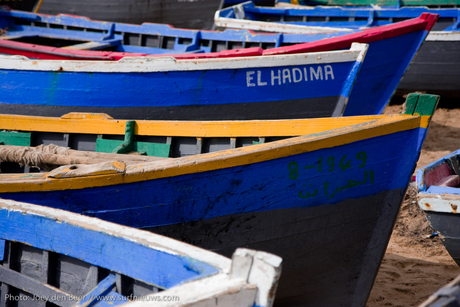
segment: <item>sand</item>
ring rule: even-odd
[[[460,269],[451,258],[438,237],[431,236],[432,232],[423,212],[416,203],[416,192],[415,185],[411,184],[405,196],[385,255],[366,306],[371,307],[406,306],[417,306],[427,299],[430,295],[460,274]],[[460,148],[460,109],[450,108],[442,108],[442,101],[433,118],[416,168],[422,167]],[[386,114],[400,113],[402,105],[391,105],[385,110]]]

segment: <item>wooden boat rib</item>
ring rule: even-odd
[[[281,268],[281,258],[267,253],[241,249],[235,252],[232,260],[208,251],[171,239],[150,233],[56,209],[7,200],[0,200],[0,258],[1,306],[8,306],[12,304],[41,305],[52,303],[58,306],[80,306],[84,305],[99,306],[114,305],[133,306],[202,306],[209,303],[227,306],[271,306]]]
[[[428,95],[409,95],[407,115],[338,118],[333,121],[322,119],[227,122],[177,122],[171,123],[140,121],[128,122],[97,118],[80,119],[71,116],[51,122],[42,118],[1,115],[0,129],[12,131],[1,141],[6,145],[35,146],[52,143],[79,149],[91,146],[99,151],[112,152],[122,147],[137,151],[151,151],[145,143],[161,143],[165,159],[125,163],[112,160],[92,165],[64,165],[49,172],[15,174],[8,171],[8,163],[3,162],[0,177],[0,197],[50,206],[164,234],[230,256],[237,246],[260,250],[280,255],[284,259],[283,270],[287,278],[281,277],[277,294],[278,304],[328,306],[341,304],[364,305],[385,250],[398,209],[414,167],[433,111],[439,97]],[[117,130],[106,130],[110,123],[116,123]],[[28,121],[27,128],[14,126]],[[71,122],[81,123],[70,129]],[[140,136],[142,131],[152,136]]]

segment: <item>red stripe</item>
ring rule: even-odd
[[[40,59],[81,60],[118,60],[124,57],[132,57],[143,56],[156,57],[173,56],[177,59],[195,59],[218,58],[269,55],[300,53],[306,52],[325,51],[350,48],[352,42],[367,43],[390,38],[422,30],[430,31],[440,15],[436,14],[423,13],[420,17],[388,25],[367,29],[359,32],[328,39],[265,50],[257,47],[243,49],[225,50],[220,52],[189,54],[173,54],[149,55],[141,53],[134,53],[84,50],[74,50],[31,44],[0,39],[0,52],[10,54],[19,54],[29,57]]]

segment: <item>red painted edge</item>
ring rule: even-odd
[[[353,42],[363,43],[367,43],[390,38],[422,30],[430,31],[440,15],[437,14],[423,13],[420,17],[388,25],[367,29],[359,32],[332,38],[307,43],[303,43],[290,46],[280,47],[267,50],[257,47],[241,49],[225,50],[220,52],[206,53],[169,54],[151,55],[140,53],[115,52],[105,51],[77,50],[66,49],[4,40],[0,40],[0,53],[15,54],[20,50],[22,55],[33,58],[40,59],[81,60],[102,60],[109,61],[118,60],[124,57],[136,57],[140,56],[157,57],[172,56],[178,59],[202,59],[255,56],[299,53],[336,50],[349,48]]]
[[[264,55],[291,54],[291,53],[310,52],[334,50],[349,48],[353,42],[360,43],[369,43],[399,36],[418,31],[430,31],[440,15],[437,14],[423,13],[420,17],[392,24],[371,28],[355,33],[333,38],[318,41],[271,49],[264,51]]]

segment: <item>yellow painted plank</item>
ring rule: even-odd
[[[227,121],[144,121],[140,120],[136,121],[135,135],[194,137],[277,137],[302,135],[316,133],[357,124],[374,120],[399,120],[403,117],[409,117],[410,115],[380,115],[376,116],[365,116],[311,119],[283,120]],[[59,118],[26,116],[12,115],[0,115],[0,129],[20,131],[30,131],[91,134],[113,134],[124,135],[126,120],[115,120],[106,115],[96,114],[74,114]]]
[[[125,174],[107,175],[62,179],[47,179],[45,174],[29,179],[25,173],[23,177],[0,174],[0,192],[47,191],[52,190],[79,189],[136,182],[147,180],[176,176],[251,164],[313,151],[325,148],[335,147],[367,139],[422,127],[427,128],[430,116],[400,116],[396,117],[388,116],[379,119],[350,126],[340,128],[313,135],[305,135],[269,143],[186,157],[163,160],[155,162],[128,166]]]

